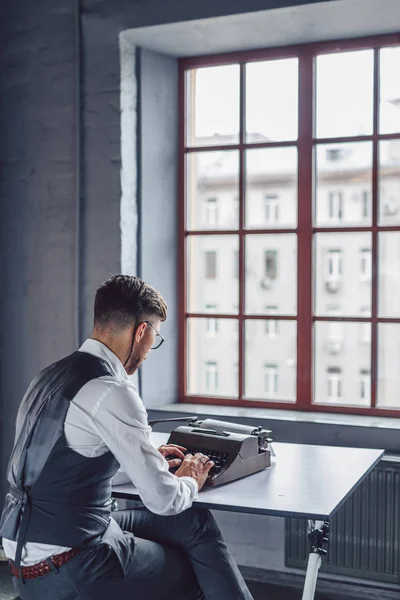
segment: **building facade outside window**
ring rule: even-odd
[[[181,118],[180,158],[182,167],[179,185],[181,217],[179,290],[183,309],[179,330],[182,362],[179,389],[179,400],[242,406],[395,416],[400,416],[400,213],[400,34],[358,40],[269,49],[180,60]],[[218,384],[206,388],[201,365],[218,363]],[[204,330],[204,319],[211,339],[199,344],[198,332]],[[215,324],[208,306],[216,304]]]
[[[218,226],[218,202],[216,197],[210,197],[206,199],[205,216],[205,222],[208,227]]]
[[[330,221],[338,222],[343,219],[343,193],[339,191],[329,192],[328,197],[329,213],[329,217]]]
[[[342,396],[342,373],[340,367],[329,367],[327,370],[327,381],[328,397],[330,402],[335,401],[339,401]]]
[[[276,338],[279,333],[279,321],[270,319],[266,321],[265,331],[268,338]],[[278,315],[278,306],[266,306],[265,309],[266,315]]]
[[[326,254],[326,269],[325,276],[327,281],[337,281],[341,280],[343,273],[343,253],[341,249],[329,249]]]
[[[205,267],[205,279],[217,279],[217,251],[207,251],[204,253]]]
[[[277,365],[273,364],[267,364],[264,366],[265,388],[265,393],[267,398],[271,398],[275,397],[278,393],[278,369]]]
[[[209,336],[214,336],[218,331],[218,320],[215,318],[208,318],[206,322],[206,331]],[[215,304],[207,304],[206,307],[207,312],[214,313],[218,312],[217,311],[217,305]]]
[[[209,361],[205,363],[205,378],[206,394],[210,394],[218,392],[219,384],[219,380],[218,363],[213,361]]]
[[[265,223],[268,225],[274,225],[278,223],[279,217],[279,211],[278,198],[276,194],[269,194],[264,197],[265,213]]]

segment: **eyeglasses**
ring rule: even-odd
[[[156,332],[155,344],[150,348],[154,350],[157,349],[162,345],[165,340],[165,339],[159,331],[153,326],[151,322],[147,321],[142,322],[148,325]],[[137,324],[140,325],[141,323]]]

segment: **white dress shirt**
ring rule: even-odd
[[[110,450],[127,475],[125,481],[132,481],[138,490],[142,501],[149,510],[160,515],[172,515],[180,513],[190,507],[198,492],[197,482],[191,477],[177,477],[169,472],[167,462],[160,453],[151,443],[149,437],[151,431],[145,407],[135,387],[117,356],[103,344],[88,338],[79,350],[101,358],[109,364],[115,376],[107,376],[92,380],[82,387],[71,403],[66,416],[64,429],[67,446],[87,458],[95,458]],[[29,542],[24,545],[21,563],[25,566],[33,565],[53,555],[62,553],[70,548],[33,542]],[[15,559],[16,543],[3,538],[3,545],[6,556],[11,559]],[[119,483],[123,482],[119,473]]]

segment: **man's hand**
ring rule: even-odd
[[[182,453],[186,451],[184,447],[173,444],[167,444],[169,445],[164,445],[158,448],[158,450],[164,457],[164,458],[176,456],[178,458],[169,458],[168,462],[170,470],[172,468],[179,467],[186,456]]]
[[[178,470],[175,472],[175,476],[179,477],[188,476],[196,480],[199,490],[202,488],[208,476],[209,472],[215,463],[206,456],[200,453],[196,453],[194,456],[191,454],[187,454]]]

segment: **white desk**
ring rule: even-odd
[[[334,515],[340,507],[379,461],[384,454],[383,450],[347,448],[278,443],[273,443],[276,456],[270,469],[216,488],[203,488],[194,504],[203,508],[266,515],[305,518],[309,520],[309,533],[313,527],[317,530]],[[307,569],[303,600],[311,600],[314,596],[318,571],[321,561],[320,544],[316,544],[311,550]],[[114,498],[140,499],[132,483],[113,487]],[[155,447],[167,442],[168,434],[162,433],[152,433]]]

